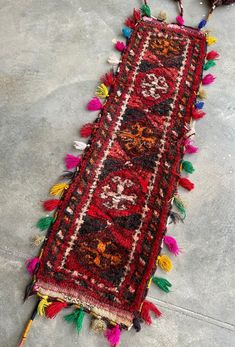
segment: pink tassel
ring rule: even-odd
[[[150,314],[151,310],[157,317],[160,317],[162,314],[157,308],[154,304],[146,300],[143,303],[141,311],[141,318],[149,325],[153,324],[152,323],[152,320]]]
[[[206,114],[204,111],[197,109],[193,109],[192,111],[192,115],[191,113],[193,119],[196,120],[203,118]]]
[[[197,153],[199,149],[198,148],[198,147],[192,145],[192,141],[191,143],[190,139],[186,139],[184,143],[185,149],[184,154],[192,154]]]
[[[214,60],[219,58],[220,57],[218,52],[212,50],[212,51],[209,52],[206,57],[207,60]]]
[[[48,200],[43,202],[43,207],[45,211],[52,211],[57,208],[58,204],[59,204],[60,200],[56,199],[52,200]]]
[[[77,166],[78,166],[81,161],[81,158],[79,157],[74,156],[70,154],[67,154],[65,158],[64,159],[66,167],[68,170],[72,169]]]
[[[119,325],[116,325],[116,326],[110,329],[107,329],[104,334],[111,346],[117,346],[119,344],[120,340],[120,335],[121,333]]]
[[[177,16],[176,19],[178,24],[182,26],[184,25],[184,20],[182,16]]]
[[[86,123],[88,124],[84,124],[80,129],[80,133],[81,137],[87,138],[88,137],[91,135],[93,128],[93,124],[91,123]]]
[[[90,111],[94,111],[101,110],[103,106],[99,99],[100,98],[94,97],[88,102],[87,107],[87,109]]]
[[[126,48],[126,46],[124,42],[118,41],[117,41],[115,45],[115,47],[118,51],[123,52]]]
[[[174,237],[168,236],[164,236],[163,240],[165,245],[166,245],[170,252],[174,254],[176,257],[180,252],[180,250],[178,246],[177,242]]]
[[[208,85],[214,82],[216,78],[216,77],[211,74],[207,74],[207,76],[206,74],[202,80],[202,84],[204,85]]]
[[[30,275],[33,275],[36,268],[40,261],[38,257],[34,257],[36,258],[31,258],[27,260],[26,260],[25,264],[26,268]]]

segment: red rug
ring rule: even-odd
[[[142,304],[147,294],[148,284],[156,269],[156,264],[171,207],[171,200],[176,191],[180,176],[180,165],[184,150],[185,138],[202,75],[203,64],[206,53],[206,38],[204,33],[195,29],[162,23],[153,19],[146,18],[136,25],[133,31],[127,48],[123,53],[114,84],[109,92],[109,96],[94,127],[89,144],[85,151],[79,168],[69,187],[65,192],[59,204],[55,221],[51,227],[40,260],[40,265],[34,281],[33,292],[49,296],[50,300],[63,300],[67,303],[81,304],[83,309],[126,327],[130,327],[141,309]]]

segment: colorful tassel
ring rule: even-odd
[[[117,41],[115,45],[115,47],[119,52],[123,52],[126,48],[126,47],[125,43],[121,41]]]
[[[88,138],[91,134],[94,127],[95,126],[91,123],[87,123],[83,125],[80,129],[80,136],[84,138]]]
[[[54,219],[54,217],[50,216],[46,216],[48,217],[43,217],[39,219],[36,225],[41,231],[47,230],[50,226],[52,223]]]
[[[134,20],[132,19],[134,18],[128,17],[125,21],[125,26],[130,28],[133,29],[134,29],[136,24]]]
[[[150,312],[152,312],[157,316],[155,317],[160,317],[162,314],[157,308],[154,304],[146,300],[143,303],[141,311],[141,318],[149,325],[153,324],[152,323],[152,320],[150,314]]]
[[[179,247],[175,238],[171,236],[164,236],[163,240],[164,242],[164,243],[171,253],[173,253],[176,257],[180,252],[180,251]]]
[[[75,309],[71,314],[64,316],[64,319],[69,323],[75,323],[78,334],[81,331],[82,327],[83,321],[85,314],[82,307],[78,309]]]
[[[167,279],[163,278],[153,277],[152,280],[155,285],[156,285],[162,290],[167,293],[170,292],[170,289],[169,289],[172,285],[171,284]]]
[[[173,211],[171,211],[170,214],[171,222],[169,224],[173,223],[176,224],[178,222],[182,222],[182,223],[184,222],[184,218],[183,218],[177,213]]]
[[[27,260],[26,259],[25,265],[27,270],[30,275],[33,275],[39,264],[40,260],[38,257],[34,257],[36,258],[31,258]]]
[[[207,94],[205,90],[201,87],[200,86],[198,93],[198,97],[201,99],[206,99],[207,98]]]
[[[87,146],[84,142],[78,141],[74,141],[73,144],[74,148],[80,151],[83,151]]]
[[[122,33],[125,38],[129,39],[131,36],[133,30],[127,27],[125,27],[122,29]]]
[[[206,40],[208,45],[210,46],[211,45],[215,44],[217,42],[217,38],[212,36],[207,36]]]
[[[217,64],[213,61],[215,60],[209,60],[204,64],[203,69],[206,70],[207,70],[216,65]]]
[[[57,184],[56,184],[51,188],[49,192],[51,194],[49,195],[56,196],[57,196],[63,193],[64,190],[68,189],[69,185],[66,183],[59,183]]]
[[[134,316],[133,322],[133,326],[137,333],[138,332],[141,330],[141,321],[142,321],[141,317],[137,316],[135,318]]]
[[[134,9],[133,14],[133,18],[137,24],[138,20],[139,22],[141,18],[141,13],[139,9]]]
[[[109,95],[107,87],[106,88],[105,84],[102,83],[101,85],[97,87],[96,93],[95,93],[97,97],[104,99],[108,97]]]
[[[198,102],[195,104],[195,106],[198,110],[199,109],[203,109],[204,105],[204,102],[202,101]]]
[[[211,74],[208,74],[204,76],[202,80],[202,84],[204,85],[208,85],[214,82],[216,78],[216,77]]]
[[[113,86],[115,81],[115,77],[112,72],[109,72],[107,73],[101,77],[101,81],[107,86],[109,87]]]
[[[195,170],[191,162],[189,161],[182,161],[181,166],[182,164],[182,169],[186,172],[192,174]]]
[[[43,235],[36,235],[32,237],[31,245],[34,247],[37,247],[41,245],[45,239],[45,236]]]
[[[82,159],[78,156],[75,156],[71,154],[67,154],[64,159],[66,168],[69,170],[74,168],[78,166],[80,164],[81,160]]]
[[[48,302],[48,296],[42,296],[42,298],[39,303],[37,309],[37,313],[41,316],[45,316],[45,311],[47,307],[52,303],[50,302]]]
[[[157,18],[158,20],[163,22],[166,21],[167,17],[167,15],[165,11],[160,11]]]
[[[99,99],[100,98],[94,97],[88,102],[87,107],[87,109],[90,111],[96,111],[101,110],[103,106]]]
[[[107,329],[107,325],[105,321],[101,319],[95,318],[94,317],[91,321],[91,329],[97,334],[98,334],[105,331]]]
[[[199,22],[198,27],[199,30],[206,26],[207,22],[205,19],[203,19]]]
[[[179,196],[174,196],[174,200],[173,201],[176,207],[183,216],[184,220],[186,216],[186,214],[185,206],[182,200]]]
[[[146,4],[144,4],[141,8],[142,13],[148,17],[151,17],[151,11],[150,7]]]
[[[183,17],[179,15],[179,16],[176,17],[176,20],[179,25],[182,26],[184,25],[184,21]]]
[[[120,337],[121,333],[120,326],[117,324],[115,327],[107,329],[104,334],[110,344],[110,346],[114,347],[118,345],[120,341]]]
[[[47,306],[45,310],[45,314],[47,318],[51,319],[55,318],[60,311],[64,308],[68,306],[67,303],[59,301],[55,301],[57,302],[53,302],[48,306]]]
[[[76,172],[70,171],[64,171],[64,172],[60,177],[60,179],[69,179],[70,180],[74,177],[75,173]]]
[[[108,60],[108,63],[114,66],[117,66],[120,62],[120,61],[116,56],[112,55],[108,58],[107,62]]]
[[[43,209],[46,211],[52,211],[58,207],[60,200],[58,199],[54,199],[52,200],[47,200],[43,202]]]
[[[182,177],[179,180],[179,185],[186,189],[186,190],[190,191],[194,189],[194,183],[192,183],[189,179]]]
[[[219,57],[219,53],[213,50],[209,52],[208,51],[206,58],[208,61],[211,60],[219,59],[220,55]]]
[[[207,114],[201,110],[194,108],[196,109],[192,109],[192,111],[191,115],[194,120],[197,120],[202,118]]]
[[[192,144],[190,140],[191,139],[186,139],[184,144],[185,148],[184,154],[193,154],[198,152],[198,147],[197,147],[193,145]]]
[[[157,263],[161,268],[163,270],[167,272],[170,272],[172,270],[173,266],[171,259],[166,255],[164,253],[163,255],[159,255],[157,259]]]

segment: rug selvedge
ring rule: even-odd
[[[195,187],[185,174],[191,174],[194,170],[192,164],[183,158],[184,154],[196,153],[197,149],[191,140],[194,133],[193,123],[206,114],[201,110],[204,105],[198,98],[205,98],[205,93],[201,86],[213,83],[214,78],[210,73],[202,79],[202,72],[213,66],[218,54],[213,51],[207,55],[207,61],[203,67],[206,56],[206,44],[214,43],[215,39],[196,29],[165,23],[149,17],[141,17],[136,9],[133,14],[131,28],[125,27],[123,33],[128,38],[127,44],[115,43],[116,48],[123,53],[116,72],[108,74],[102,78],[102,83],[97,92],[97,96],[88,103],[88,110],[101,110],[95,123],[83,127],[83,134],[90,138],[87,145],[75,140],[75,149],[84,150],[83,154],[76,157],[72,155],[66,156],[65,162],[68,169],[76,169],[66,173],[62,182],[51,188],[51,194],[60,198],[44,203],[44,210],[51,211],[56,208],[55,214],[41,219],[37,226],[43,231],[49,227],[40,256],[27,262],[28,271],[33,275],[33,282],[27,287],[26,296],[37,293],[41,299],[37,309],[39,314],[52,318],[63,308],[68,307],[72,304],[76,306],[74,316],[68,315],[67,322],[79,321],[78,330],[83,316],[82,312],[87,312],[106,323],[102,327],[129,328],[133,325],[139,332],[141,320],[151,324],[150,311],[154,312],[157,317],[161,314],[154,305],[145,300],[151,281],[168,293],[172,284],[166,279],[153,276],[158,265],[165,271],[172,270],[172,260],[165,254],[160,253],[164,244],[172,254],[178,255],[180,250],[176,240],[171,236],[166,235],[167,223],[176,222],[185,218],[185,207],[178,193],[178,184],[189,191]],[[72,180],[69,185],[65,178]],[[97,97],[106,100],[102,103]],[[178,211],[172,209],[173,204]],[[111,59],[112,64],[116,61]]]

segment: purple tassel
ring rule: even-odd
[[[94,111],[101,110],[103,106],[99,99],[100,98],[94,97],[88,102],[87,107],[87,109],[90,111]]]
[[[173,237],[169,236],[164,236],[163,240],[165,245],[166,245],[170,252],[174,254],[176,257],[180,252],[180,250],[178,246],[177,242]]]
[[[120,340],[120,333],[121,333],[119,325],[116,325],[116,326],[110,329],[107,329],[104,334],[105,334],[105,336],[110,344],[110,346],[117,346],[119,344]]]
[[[211,74],[208,74],[204,76],[202,80],[202,84],[204,85],[208,85],[214,82],[216,78],[216,77]]]
[[[38,265],[40,261],[38,257],[34,257],[36,258],[31,258],[27,260],[26,260],[25,264],[26,268],[30,275],[33,275],[35,270]]]

